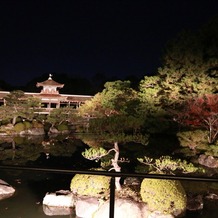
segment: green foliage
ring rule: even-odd
[[[10,123],[10,119],[2,119],[1,121],[1,125],[6,125]],[[1,109],[1,105],[0,107]]]
[[[109,116],[118,114],[121,115],[135,115],[137,111],[137,106],[139,102],[137,92],[130,87],[130,81],[123,81],[117,80],[119,81],[109,82],[105,83],[104,90],[101,92],[96,94],[91,100],[86,102],[86,104],[82,105],[79,109],[80,116],[81,115],[88,115],[92,117],[102,117],[106,116],[109,117]]]
[[[218,143],[217,141],[217,145],[210,145],[209,147],[205,152],[205,154],[209,156],[218,157]]]
[[[67,124],[63,124],[63,123],[57,126],[58,131],[68,131],[69,129],[68,125]]]
[[[192,163],[189,163],[185,160],[177,159],[175,160],[171,158],[173,157],[167,156],[163,156],[158,159],[156,159],[150,158],[146,156],[143,158],[138,158],[138,160],[139,162],[148,166],[149,166],[149,171],[155,171],[158,173],[168,173],[166,174],[179,172],[186,173],[203,173],[205,172],[203,168],[199,167],[195,167]]]
[[[93,160],[98,160],[104,156],[106,156],[108,154],[107,150],[103,149],[105,148],[99,147],[101,148],[92,148],[86,149],[83,153],[82,151],[82,156],[86,158],[86,159]]]
[[[14,127],[14,129],[16,132],[20,132],[25,130],[26,127],[25,127],[24,123],[16,123]]]
[[[144,128],[147,132],[152,133],[162,132],[169,128],[170,123],[169,114],[166,109],[164,102],[164,98],[165,98],[163,90],[161,83],[163,79],[159,76],[146,76],[145,75],[144,80],[141,80],[140,85],[140,89],[139,93],[140,101],[139,113],[143,116],[144,116]]]
[[[191,131],[182,131],[177,133],[177,136],[181,146],[185,147],[189,147],[191,149],[196,149],[205,148],[203,147],[208,146],[207,133],[206,131],[202,130],[193,130]]]
[[[23,91],[19,90],[16,90],[11,92],[5,97],[6,103],[7,105],[11,107],[15,107],[20,106],[24,103],[25,95]]]
[[[180,182],[179,181],[171,180],[146,179],[143,179],[141,186],[140,192],[143,202],[145,202],[148,206],[150,210],[155,211],[159,211],[164,213],[171,214],[184,213],[186,209],[186,205],[187,201],[186,194]]]
[[[168,120],[173,120],[172,113],[173,110],[177,109],[180,104],[188,99],[196,97],[200,97],[206,94],[215,94],[218,90],[218,53],[217,49],[218,45],[218,35],[217,26],[218,20],[216,19],[198,31],[190,33],[191,32],[184,32],[179,35],[167,45],[163,58],[163,66],[158,69],[158,74],[154,76],[145,76],[143,80],[140,83],[140,90],[138,94],[140,98],[140,113],[146,116],[145,128],[150,132],[155,132],[159,130],[158,128],[159,120],[164,121],[164,126],[173,124],[173,122],[168,122]]]
[[[171,97],[178,96],[177,99],[183,99],[193,97],[197,95],[200,95],[212,93],[216,93],[218,88],[218,79],[217,81],[218,73],[217,65],[218,63],[218,53],[217,49],[218,43],[218,34],[217,27],[218,19],[215,19],[197,31],[189,32],[185,31],[181,33],[173,40],[167,45],[163,59],[163,67],[159,69],[159,73],[164,79],[164,86],[167,93],[169,97],[169,101],[172,101]],[[178,91],[175,93],[174,85],[178,87]]]
[[[36,115],[35,112],[41,111],[40,110],[40,101],[38,98],[32,97],[27,97],[22,90],[16,90],[11,92],[5,97],[6,102],[6,106],[4,105],[0,106],[0,120],[3,119],[8,119],[12,120],[12,124],[14,125],[17,121],[18,116],[19,117],[23,119],[26,119],[30,121],[33,120]]]
[[[29,129],[32,128],[32,123],[28,122],[29,121],[24,121],[23,123],[25,127],[25,129]]]
[[[33,127],[32,123],[28,121],[23,121],[25,122],[20,122],[15,124],[13,129],[17,132],[19,132],[30,129]]]
[[[73,108],[67,107],[63,107],[65,108],[57,108],[53,109],[47,117],[46,122],[50,123],[53,126],[57,126],[67,121],[70,122],[73,120],[74,116],[76,116],[75,114],[75,110]]]
[[[105,108],[110,108],[112,113],[115,112],[115,113],[128,114],[134,114],[135,112],[136,105],[137,99],[137,93],[129,86],[131,85],[130,81],[123,81],[117,80],[119,81],[109,82],[105,83],[105,88],[102,92],[103,97],[102,102],[102,106]],[[133,105],[133,107],[130,106]]]
[[[101,196],[107,196],[109,192],[110,182],[110,177],[104,176],[92,175],[88,175],[76,174],[72,179],[71,181],[70,188],[72,192],[77,194],[80,195],[85,195],[97,197]]]
[[[143,125],[144,122],[142,118],[138,117],[119,115],[112,115],[114,116],[91,119],[89,124],[89,130],[94,133],[99,135],[99,134],[105,138],[110,142],[116,141],[123,142],[131,141],[135,141],[139,142],[140,140],[143,144],[147,144],[148,140],[148,135],[144,134],[141,134],[141,129]]]
[[[110,152],[108,155],[102,157],[101,160],[100,164],[102,168],[106,170],[110,170],[112,165],[112,161],[114,158],[114,154],[113,156]]]

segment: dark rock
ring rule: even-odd
[[[193,211],[202,210],[203,208],[203,196],[201,195],[188,195],[187,198],[187,210]]]

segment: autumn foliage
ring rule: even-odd
[[[190,99],[183,103],[180,109],[180,110],[177,111],[176,116],[176,121],[186,126],[189,126],[201,128],[206,128],[208,131],[208,142],[213,144],[216,140],[218,135],[218,95],[216,94],[208,94],[201,97],[197,98]]]

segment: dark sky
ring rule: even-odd
[[[131,0],[98,0],[76,0],[58,0],[28,0],[24,1],[18,0],[0,0],[0,80],[3,80],[13,85],[24,85],[32,79],[40,76],[45,73],[65,73],[71,76],[75,75],[90,76],[100,72],[109,76],[116,75],[119,77],[131,74],[140,76],[156,72],[159,65],[160,67],[160,58],[162,50],[167,41],[171,39],[179,32],[184,29],[196,29],[218,13],[218,1],[206,0]]]

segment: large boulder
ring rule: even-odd
[[[45,214],[49,216],[60,215],[68,215],[73,214],[74,210],[73,209],[75,202],[75,198],[73,194],[70,191],[66,190],[59,190],[61,191],[57,191],[54,193],[47,193],[43,199],[43,210]]]
[[[142,208],[147,206],[144,205],[146,204],[141,204],[141,203],[130,200],[124,199],[116,199],[115,202],[114,213],[114,217],[117,218],[147,218],[150,212],[145,209]],[[95,218],[109,217],[109,201],[105,201],[94,214],[92,217]]]
[[[145,203],[140,202],[133,200],[121,198],[116,198],[114,208],[114,217],[117,218],[174,218],[174,216],[170,214],[168,214],[158,211],[150,211]],[[77,199],[75,203],[75,213],[76,217],[87,218],[96,218],[109,217],[109,212],[110,202],[109,200],[105,201],[102,199],[96,197],[84,196],[77,196]],[[49,211],[47,208],[47,212],[46,215],[52,214],[55,215],[51,210],[53,209],[49,207]],[[64,215],[63,212],[62,210],[62,215]],[[61,215],[60,213],[59,211],[59,215]],[[58,215],[57,212],[56,215]]]
[[[158,211],[162,213],[164,213],[171,214],[175,216],[182,216],[186,213],[187,198],[186,194],[180,182],[179,181],[171,180],[146,179],[143,179],[141,186],[140,192],[142,199],[147,205],[149,210],[152,211]]]
[[[15,189],[6,182],[0,179],[0,200],[10,197],[15,193]]]
[[[200,164],[209,168],[218,168],[218,158],[214,158],[213,156],[208,156],[203,154],[199,156],[198,160],[199,164]]]
[[[43,205],[59,207],[73,207],[75,202],[74,194],[69,191],[63,190],[59,190],[61,191],[57,191],[54,193],[47,193],[43,199]]]
[[[98,208],[100,203],[98,199],[99,198],[94,197],[82,196],[78,198],[75,205],[76,214],[78,217],[87,218],[92,218],[92,217],[94,213]]]

